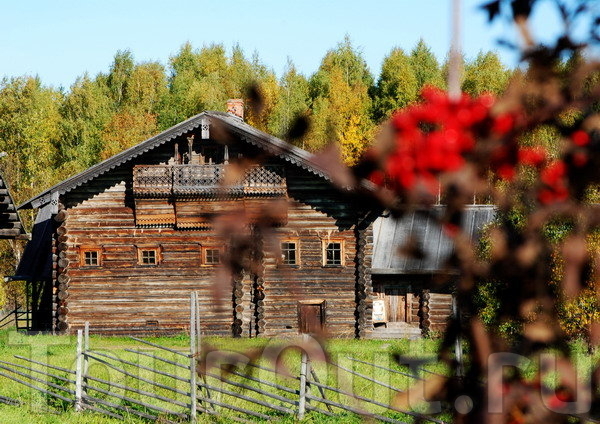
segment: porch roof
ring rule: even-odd
[[[430,211],[413,211],[398,219],[391,217],[379,217],[374,223],[374,246],[372,268],[372,274],[430,274],[448,271],[446,263],[453,251],[453,242],[446,234],[436,220],[434,216],[441,216],[444,212],[444,206],[436,206]],[[462,229],[473,240],[478,240],[483,227],[494,219],[496,208],[492,205],[473,205],[465,208],[462,220]],[[416,238],[424,254],[422,259],[409,258],[398,253],[399,248],[404,245],[411,235]]]

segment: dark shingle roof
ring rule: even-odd
[[[190,118],[106,160],[95,165],[80,173],[61,182],[47,190],[21,204],[18,209],[36,208],[50,201],[52,193],[64,194],[85,183],[167,142],[199,128],[206,118],[212,126],[216,123],[238,136],[244,141],[256,146],[272,154],[297,165],[325,179],[329,179],[327,172],[320,166],[312,161],[312,155],[306,151],[290,144],[278,138],[263,132],[247,124],[240,119],[228,113],[207,111]]]
[[[388,217],[379,217],[374,223],[374,247],[372,267],[372,274],[436,273],[444,270],[446,262],[453,250],[453,242],[444,232],[441,226],[431,217],[426,214],[415,211],[405,215],[399,219]],[[482,227],[493,220],[495,213],[495,207],[490,205],[475,205],[466,207],[463,216],[462,229],[474,240],[478,240]],[[408,258],[398,254],[398,249],[408,240],[411,235],[419,242],[425,255],[423,259]],[[444,211],[444,206],[435,206],[432,213],[440,217]]]

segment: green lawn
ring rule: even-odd
[[[396,388],[405,389],[415,381],[405,376],[350,360],[350,357],[400,371],[409,371],[393,361],[393,354],[417,357],[434,357],[438,342],[430,340],[409,341],[405,340],[382,341],[378,340],[329,340],[325,350],[332,361],[342,366]],[[0,395],[20,400],[24,405],[19,407],[0,404],[0,424],[19,423],[108,423],[121,421],[91,412],[75,413],[71,405],[0,376]],[[75,370],[76,337],[70,336],[28,336],[10,331],[0,332],[0,360],[27,365],[26,361],[15,359],[13,355],[19,355],[56,366]],[[126,349],[157,355],[170,361],[188,365],[189,360],[173,353],[162,351],[127,338],[91,336],[90,341],[91,350],[129,362],[188,378],[190,371]],[[240,393],[286,408],[296,410],[297,406],[261,395],[239,385],[246,384],[266,390],[273,394],[297,400],[297,395],[291,395],[284,390],[248,380],[228,373],[227,378],[237,386],[225,383],[208,376],[208,383],[227,392],[223,393],[212,391],[210,398],[276,418],[278,422],[291,423],[297,421],[294,417],[241,399],[226,393]],[[313,362],[314,369],[321,382],[387,404],[396,392],[325,363]],[[211,357],[222,359],[227,352],[241,352],[256,357],[256,363],[264,367],[273,368],[275,363],[257,354],[265,347],[283,345],[286,341],[262,339],[237,339],[205,337],[202,343],[214,350]],[[188,397],[124,375],[95,360],[90,360],[89,374],[101,379],[155,393],[186,404]],[[91,396],[133,408],[138,411],[161,415],[154,411],[124,400],[116,399],[108,394],[115,393],[185,414],[188,408],[176,403],[152,399],[103,383],[89,382],[106,393],[89,391]],[[142,378],[185,392],[189,390],[189,384],[117,361],[107,360]],[[327,399],[406,421],[412,421],[410,417],[375,406],[366,404],[332,392],[326,392]],[[294,390],[300,386],[297,379],[246,366],[245,372],[250,372],[253,377]],[[361,422],[361,418],[350,413],[333,418],[314,412],[308,412],[303,423]],[[181,336],[145,338],[150,341],[175,350],[189,351],[189,337]],[[287,351],[280,358],[281,367],[292,375],[299,375],[300,357],[298,351]],[[231,416],[244,416],[216,406],[215,410],[221,415],[220,419],[200,413],[198,422],[232,422]],[[114,410],[124,416],[125,422],[142,423],[144,419]],[[429,364],[427,369],[442,373],[447,372],[438,364]],[[75,379],[74,375],[61,371],[51,371],[62,377]],[[325,410],[325,405],[312,401],[311,405]],[[49,380],[63,387],[68,384],[56,379]],[[318,389],[313,386],[310,394],[319,395]],[[261,421],[255,417],[249,417],[251,421]],[[32,374],[39,378],[47,378],[39,374]],[[73,395],[64,393],[66,397],[73,398]],[[106,356],[97,356],[106,361]],[[4,370],[0,369],[2,373],[11,374]],[[341,410],[333,409],[338,415]]]

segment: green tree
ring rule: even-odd
[[[432,85],[441,88],[445,88],[445,83],[439,63],[428,45],[424,41],[423,39],[420,39],[416,46],[412,49],[409,59],[410,65],[412,66],[414,75],[417,81],[417,90],[420,91],[424,85]]]
[[[269,132],[283,138],[288,132],[292,123],[297,117],[308,114],[310,101],[308,80],[302,74],[298,73],[293,63],[288,59],[287,68],[280,81],[280,93],[274,106],[272,114],[270,115],[268,127]]]
[[[62,169],[62,177],[81,171],[96,163],[100,160],[100,154],[103,149],[103,142],[102,135],[104,130],[114,113],[113,104],[109,89],[106,83],[106,79],[100,76],[94,80],[85,75],[77,79],[66,96],[60,110],[62,118],[61,123],[61,135],[60,140],[55,147],[58,153]]]
[[[101,135],[102,141],[102,146],[99,159],[105,159],[150,137],[158,132],[157,115],[159,106],[167,93],[166,77],[162,65],[155,62],[136,64],[125,83],[127,88],[121,106],[105,124]]]
[[[496,52],[480,52],[474,60],[466,64],[462,86],[463,91],[473,96],[481,95],[481,93],[488,92],[498,95],[504,92],[507,86],[511,73],[502,63]]]
[[[127,95],[125,99],[125,107],[135,109],[143,113],[156,114],[158,113],[161,102],[168,92],[166,76],[164,67],[159,62],[147,62],[145,63],[137,64],[133,70],[127,83]]]
[[[159,122],[160,128],[166,128],[205,110],[224,110],[228,96],[227,91],[227,82],[229,68],[224,46],[216,44],[204,47],[198,51],[194,51],[190,42],[182,46],[177,54],[171,58],[171,73],[168,84],[169,92],[162,102]]]
[[[393,111],[404,107],[417,99],[419,84],[409,57],[399,48],[394,48],[384,60],[382,66],[381,73],[374,91],[374,100],[373,115],[376,121],[379,122],[389,117]]]
[[[373,80],[363,57],[352,45],[347,36],[336,48],[328,52],[323,59],[319,69],[311,78],[309,83],[312,111],[312,126],[307,138],[307,148],[314,150],[322,148],[330,142],[336,142],[340,144],[343,157],[347,164],[352,164],[358,159],[358,155],[365,149],[371,138],[373,126],[369,116],[371,102],[368,92],[372,88]]]
[[[128,50],[118,50],[114,58],[107,79],[107,85],[112,99],[116,108],[119,108],[122,104],[127,96],[128,83],[135,66],[132,53]]]
[[[36,193],[41,189],[48,187],[56,181],[52,171],[55,159],[53,145],[60,139],[59,124],[61,119],[58,106],[61,100],[60,92],[42,85],[38,77],[18,77],[9,79],[3,79],[0,83],[0,150],[7,153],[8,157],[2,160],[2,169],[6,178],[10,181],[12,190],[17,202],[22,201]]]

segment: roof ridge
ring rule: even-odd
[[[291,144],[281,139],[260,130],[246,123],[242,120],[228,113],[215,111],[206,111],[189,118],[109,158],[90,167],[85,170],[62,181],[19,205],[16,209],[36,208],[50,201],[51,195],[56,192],[63,194],[137,157],[142,154],[186,133],[199,127],[204,117],[218,120],[232,128],[245,140],[264,150],[281,157],[325,179],[330,180],[327,171],[312,161],[313,155],[305,150]]]

